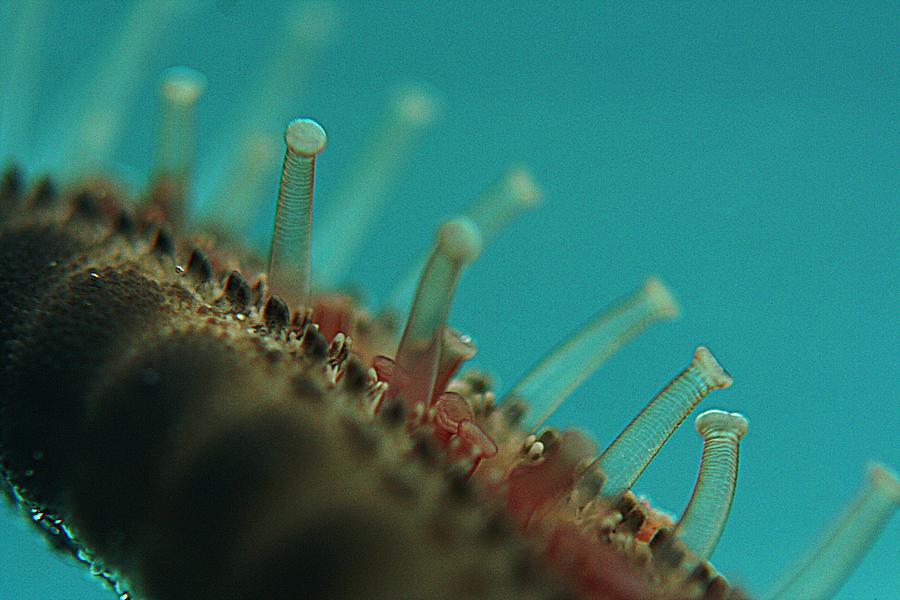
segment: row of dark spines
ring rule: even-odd
[[[225,278],[222,288],[222,294],[217,300],[220,304],[228,303],[235,312],[245,313],[254,307],[261,312],[263,323],[271,332],[282,332],[288,329],[302,329],[309,323],[310,315],[308,311],[298,310],[293,316],[286,302],[276,294],[268,295],[265,278],[259,277],[252,287],[239,271],[231,271]],[[112,210],[108,206],[101,210],[99,198],[87,188],[75,192],[71,199],[72,215],[90,219],[97,219],[110,212],[114,212],[113,225],[116,232],[128,236],[143,234],[149,240],[151,253],[176,260],[176,244],[174,236],[166,224],[149,221],[140,223],[125,207]],[[10,207],[19,207],[35,210],[53,207],[59,198],[57,186],[50,177],[39,177],[26,193],[23,175],[15,164],[5,169],[0,180],[0,205],[4,212]],[[198,248],[193,248],[182,272],[198,286],[214,284],[214,266],[206,253]]]
[[[314,358],[323,359],[327,356],[328,342],[310,322],[308,311],[298,311],[292,315],[287,303],[276,295],[271,295],[263,305],[267,292],[265,278],[260,278],[252,288],[239,271],[233,271],[225,278],[220,299],[229,302],[237,313],[254,307],[261,311],[262,321],[269,331],[284,331],[286,335],[296,335],[303,352]],[[439,464],[441,453],[429,432],[424,430],[412,433],[411,456],[427,464]],[[175,259],[175,240],[165,226],[154,225],[143,229],[151,237],[151,250],[157,254]],[[202,250],[194,249],[183,272],[192,277],[200,283],[211,282],[213,278],[211,262]],[[461,470],[450,469],[447,473],[447,497],[461,501],[471,501],[473,497],[471,483]],[[367,371],[358,361],[350,360],[346,365],[343,378],[346,387],[362,390],[367,382]],[[403,403],[387,401],[377,420],[391,426],[398,426],[405,422]],[[82,216],[95,218],[103,216],[89,192],[76,194],[76,211]],[[370,444],[378,442],[378,437],[370,434],[358,423],[348,422],[348,435],[371,451]],[[484,536],[495,538],[511,529],[499,512],[486,525]],[[29,197],[55,196],[52,182],[48,179],[46,184],[39,182],[35,187],[53,192],[32,192]],[[409,493],[415,493],[415,482],[395,480],[393,484]],[[115,227],[122,233],[135,234],[138,228],[134,220],[121,220],[131,225],[127,228]],[[121,214],[129,216],[124,209]]]
[[[252,286],[238,270],[232,270],[220,284],[221,293],[213,302],[219,305],[227,305],[236,313],[246,313],[254,308],[259,312],[266,331],[298,341],[303,354],[313,359],[323,360],[328,357],[329,344],[313,325],[311,312],[305,308],[292,312],[287,303],[277,294],[268,294],[265,276],[259,276]],[[153,222],[139,222],[125,208],[117,207],[113,200],[100,210],[100,200],[89,189],[75,191],[72,197],[73,215],[96,220],[108,214],[113,213],[113,225],[116,232],[128,236],[143,234],[150,243],[150,251],[155,255],[176,261],[176,242],[171,230],[164,224]],[[22,172],[13,164],[5,170],[0,181],[0,206],[18,205],[33,209],[50,208],[57,202],[59,195],[56,185],[50,177],[40,177],[25,195]],[[193,248],[182,273],[198,286],[211,285],[215,280],[212,262],[202,249]],[[342,378],[350,391],[363,392],[368,385],[367,369],[353,356],[346,364]],[[389,402],[382,412],[383,420],[390,424],[404,422],[404,407],[402,402]],[[430,436],[423,435],[414,445],[414,452],[426,461],[437,452],[422,441]]]
[[[708,561],[702,560],[691,570],[684,583],[689,586],[698,586],[704,590],[702,600],[747,600],[746,596],[737,588],[732,588],[722,576],[718,574]],[[664,569],[673,570],[680,569],[689,552],[674,535],[670,528],[660,527],[648,543],[655,562]],[[623,495],[613,504],[612,509],[621,515],[622,519],[616,527],[614,531],[635,535],[641,530],[647,518],[646,508],[629,495]]]
[[[108,218],[111,222],[114,232],[129,237],[142,233],[152,240],[152,251],[162,255],[174,255],[174,241],[171,234],[164,225],[151,222],[143,222],[121,205],[120,200],[107,194],[102,194],[83,186],[68,195],[70,209],[68,219],[77,218],[92,221]],[[0,176],[0,214],[6,214],[14,210],[36,211],[59,208],[62,196],[55,181],[49,176],[38,177],[27,190],[22,171],[15,165],[9,165]],[[193,272],[203,265],[196,264]]]
[[[301,307],[293,311],[285,300],[278,295],[269,293],[265,276],[259,276],[252,286],[239,270],[233,270],[218,279],[221,292],[212,302],[219,306],[227,306],[229,310],[237,314],[249,314],[254,308],[260,316],[261,333],[268,333],[285,340],[298,342],[304,355],[316,360],[323,360],[329,357],[330,346],[313,322],[311,309]],[[206,253],[198,248],[193,248],[182,273],[198,286],[200,292],[210,290],[216,280],[212,263]],[[169,230],[164,226],[155,226],[151,239],[151,252],[175,259],[175,242]],[[354,389],[363,390],[367,382],[366,369],[355,359],[347,361],[346,378]]]
[[[0,213],[6,213],[14,209],[40,210],[53,208],[57,206],[60,195],[58,187],[54,180],[48,176],[42,176],[36,179],[26,191],[26,186],[22,172],[16,165],[9,165],[0,176]],[[74,215],[89,218],[98,218],[108,207],[102,205],[101,199],[89,190],[84,189],[76,191],[70,200]],[[127,228],[133,228],[134,224],[132,216],[125,214],[123,226]]]
[[[671,528],[661,526],[654,534],[649,543],[649,547],[656,567],[663,572],[671,574],[676,581],[680,578],[686,598],[697,598],[696,594],[698,590],[702,593],[698,600],[748,600],[747,596],[737,588],[732,588],[724,577],[718,574],[708,561],[702,560],[688,572],[685,568],[685,561],[690,554],[686,547],[674,536]],[[609,512],[621,516],[617,522],[604,525],[594,534],[601,540],[611,543],[613,534],[621,534],[634,539],[643,527],[648,517],[647,508],[631,494],[624,494],[615,500],[609,508]],[[542,439],[553,430],[546,430]]]
[[[91,189],[83,188],[73,192],[70,199],[71,210],[70,217],[80,217],[86,219],[100,219],[106,216],[111,217],[113,227],[116,233],[128,236],[143,234],[150,240],[152,253],[175,258],[175,240],[169,228],[164,224],[151,221],[142,221],[122,206],[119,200],[99,196]],[[39,210],[57,207],[60,195],[57,185],[51,177],[45,176],[37,178],[27,191],[22,171],[14,164],[7,167],[0,176],[0,212],[4,213],[13,208],[20,208],[28,210]],[[211,281],[213,276],[212,264],[202,250],[194,249],[184,272],[200,283]]]
[[[245,314],[255,309],[260,313],[262,321],[268,331],[276,334],[305,329],[311,322],[311,315],[308,310],[302,309],[292,312],[287,303],[277,294],[269,294],[265,277],[259,276],[252,286],[240,271],[233,270],[219,279],[221,293],[213,302],[220,306],[226,305],[235,313]],[[182,273],[201,289],[215,283],[216,279],[212,262],[204,251],[193,247]],[[154,225],[151,231],[151,252],[160,256],[168,257],[175,261],[175,241],[169,229],[164,225]]]
[[[314,323],[312,311],[302,307],[292,312],[286,301],[276,294],[267,295],[267,286],[265,276],[260,276],[252,287],[239,271],[233,270],[226,276],[221,286],[223,292],[214,302],[219,305],[226,304],[236,313],[245,313],[253,307],[260,312],[261,324],[266,332],[290,342],[297,342],[304,355],[318,361],[328,359],[342,366],[341,378],[346,388],[353,394],[366,392],[369,386],[368,370],[354,354],[350,353],[342,356],[331,356],[336,350],[320,332]],[[199,250],[195,250],[188,262],[186,273],[191,273],[191,264],[197,260],[205,260],[205,255]]]

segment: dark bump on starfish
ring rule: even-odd
[[[6,205],[11,204],[17,201],[21,194],[24,186],[22,173],[20,168],[15,164],[11,164],[6,167],[0,179],[0,210]]]
[[[212,280],[213,272],[211,263],[206,253],[199,249],[194,249],[189,258],[186,269],[187,275],[193,278],[200,283],[206,283]]]
[[[368,388],[368,377],[367,370],[357,357],[351,356],[344,366],[342,379],[346,390],[351,393],[356,394],[361,394]]]
[[[411,434],[413,442],[412,449],[414,456],[423,463],[427,465],[433,465],[437,464],[440,452],[438,447],[431,432],[420,429]]]
[[[312,358],[319,359],[323,359],[327,356],[328,344],[324,336],[314,327],[307,327],[306,331],[302,340],[301,345],[306,355]]]
[[[446,489],[448,498],[461,503],[471,502],[475,500],[475,495],[473,487],[468,478],[466,471],[460,468],[451,468],[448,472],[445,477],[447,485]]]
[[[232,271],[225,282],[224,289],[224,296],[231,304],[233,309],[238,312],[243,312],[248,308],[252,299],[252,291],[249,285],[239,271]]]
[[[282,298],[277,295],[273,294],[269,299],[265,306],[263,313],[263,320],[267,328],[273,332],[279,332],[285,329],[290,321],[290,310],[287,304]]]
[[[175,249],[174,240],[168,229],[163,226],[158,226],[155,233],[151,246],[152,252],[158,255],[174,258]]]
[[[42,176],[33,186],[29,194],[27,203],[29,207],[40,209],[48,207],[53,203],[57,196],[58,192],[55,184],[49,176]]]
[[[121,210],[116,217],[114,223],[114,227],[117,232],[125,236],[130,236],[135,234],[137,230],[137,225],[132,215],[127,210]]]
[[[101,213],[99,206],[98,200],[94,193],[87,190],[81,190],[75,196],[72,201],[73,215],[87,220],[97,219]]]

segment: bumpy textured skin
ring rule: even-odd
[[[3,345],[0,396],[0,448],[5,476],[23,502],[60,517],[74,536],[111,573],[123,578],[135,598],[565,598],[561,584],[539,568],[526,541],[500,523],[494,510],[407,449],[406,433],[363,414],[357,401],[364,387],[360,371],[331,386],[324,375],[326,341],[312,331],[304,342],[287,343],[284,333],[236,319],[232,304],[210,294],[204,268],[179,271],[170,252],[181,253],[180,241],[157,240],[120,213],[111,199],[48,202],[16,197],[6,186],[0,247],[0,324]]]
[[[132,216],[106,183],[85,184],[60,199],[51,181],[38,181],[26,195],[15,171],[7,171],[0,182],[0,461],[6,494],[32,513],[56,547],[85,561],[132,598],[157,600],[186,598],[557,599],[585,597],[609,600],[737,600],[743,597],[705,564],[688,578],[678,568],[678,547],[662,543],[664,529],[648,545],[650,514],[632,498],[579,515],[564,500],[541,507],[543,527],[529,525],[538,504],[563,495],[573,483],[571,475],[551,465],[567,456],[571,467],[588,448],[577,434],[545,432],[549,463],[531,465],[519,455],[525,434],[514,425],[515,405],[481,415],[501,447],[494,473],[515,472],[508,480],[484,475],[468,480],[438,444],[430,427],[410,431],[396,404],[385,403],[374,417],[369,395],[375,388],[366,371],[379,344],[354,344],[356,356],[336,361],[326,338],[276,296],[262,306],[264,283],[234,271],[245,260],[209,240],[174,236],[146,216]],[[329,337],[344,329],[352,310],[348,299],[316,299],[312,317]],[[377,326],[357,322],[349,327],[365,341]]]

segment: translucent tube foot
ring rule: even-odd
[[[672,380],[632,421],[596,461],[607,477],[601,495],[608,498],[616,497],[630,488],[674,431],[700,401],[711,391],[729,387],[733,381],[708,350],[703,346],[696,348],[691,364]]]
[[[313,189],[316,156],[325,148],[327,136],[319,124],[309,119],[298,119],[291,122],[285,130],[286,149],[282,171],[267,275],[270,291],[294,299],[304,307],[309,307],[310,249]]]

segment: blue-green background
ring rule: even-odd
[[[429,3],[344,3],[339,36],[298,88],[296,109],[278,117],[313,116],[329,132],[329,147],[318,162],[316,207],[321,208],[381,113],[392,83],[426,81],[443,97],[442,116],[425,138],[355,269],[355,278],[376,302],[403,267],[429,243],[435,223],[459,210],[514,160],[529,165],[545,190],[543,207],[520,220],[468,270],[459,287],[451,323],[473,335],[481,348],[475,363],[495,373],[502,391],[580,322],[655,272],[675,290],[684,311],[681,320],[658,326],[620,353],[579,389],[555,417],[556,424],[584,427],[603,445],[609,441],[668,379],[685,365],[695,344],[707,344],[736,379],[734,387],[709,397],[703,405],[745,411],[752,423],[744,442],[738,490],[729,523],[712,562],[733,581],[758,593],[799,554],[861,484],[865,462],[874,458],[900,468],[900,370],[898,366],[898,235],[900,224],[900,7],[897,3],[715,3],[479,2]],[[199,106],[200,174],[239,122],[237,113],[261,90],[248,89],[256,70],[276,46],[282,6],[245,1],[200,4],[169,25],[147,63],[138,101],[130,107],[118,161],[140,175],[151,166],[158,73],[171,64],[187,64],[205,71],[210,85]],[[24,106],[29,122],[12,141],[1,134],[0,160],[16,155],[30,170],[57,169],[84,94],[131,2],[52,2],[41,35],[34,41],[36,92]],[[55,560],[24,522],[5,510],[0,518],[0,599],[109,598],[81,569]],[[689,498],[699,459],[699,438],[686,422],[636,485],[657,504],[678,513]],[[844,599],[900,599],[900,519],[894,519],[840,595]],[[26,0],[0,1],[0,67],[10,55],[10,35]],[[0,98],[18,98],[0,68]],[[271,165],[273,195],[279,164]]]

